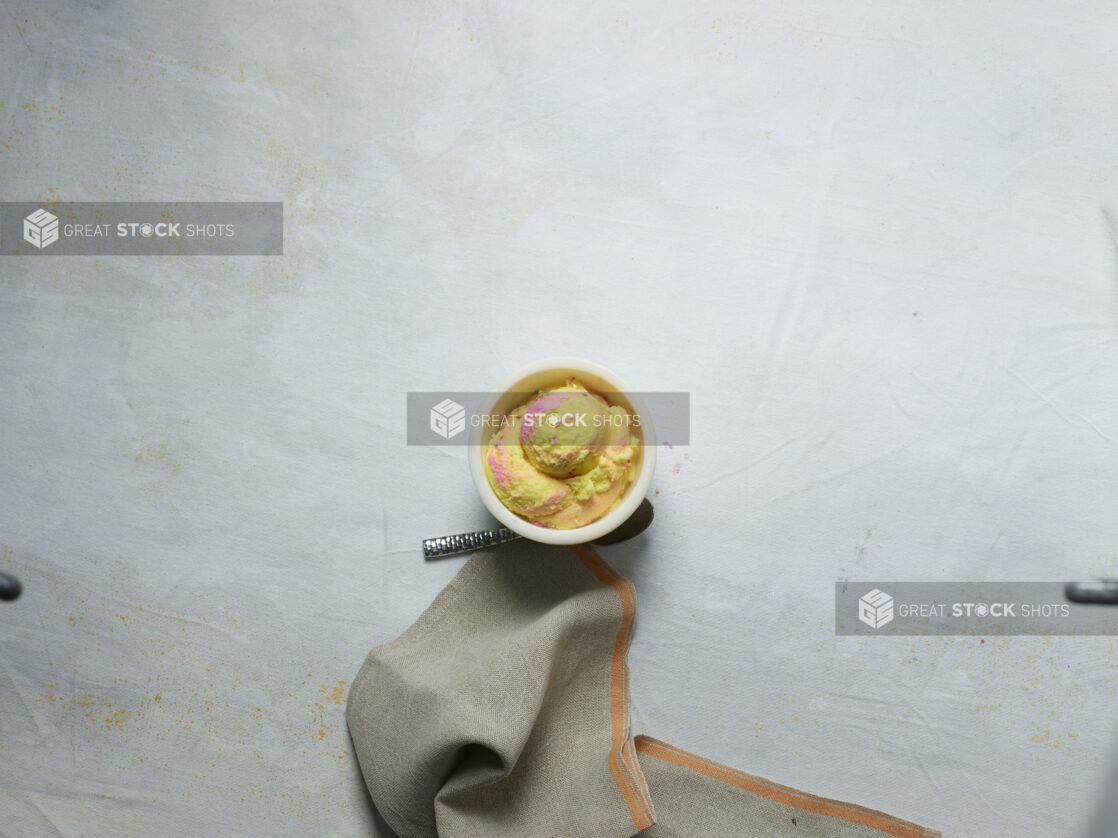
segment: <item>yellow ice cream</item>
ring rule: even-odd
[[[504,506],[537,525],[563,529],[581,527],[602,517],[618,500],[635,475],[640,440],[634,422],[623,407],[609,405],[603,397],[590,392],[573,377],[561,385],[543,390],[505,416],[488,445],[485,457],[487,479]]]

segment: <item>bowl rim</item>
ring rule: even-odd
[[[604,516],[581,527],[570,529],[552,529],[535,525],[508,509],[495,494],[487,479],[483,461],[486,428],[479,423],[470,428],[468,444],[468,458],[471,475],[479,496],[490,513],[505,527],[530,540],[551,545],[570,545],[591,542],[614,530],[631,516],[647,494],[654,473],[657,453],[655,430],[647,407],[622,377],[600,364],[576,356],[553,356],[534,361],[508,374],[479,408],[478,416],[490,415],[498,401],[525,379],[555,369],[558,381],[573,372],[585,372],[609,383],[617,393],[622,393],[640,419],[642,449],[639,469],[619,503]]]

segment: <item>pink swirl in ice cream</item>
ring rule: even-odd
[[[617,502],[633,478],[639,446],[635,420],[622,407],[610,405],[602,396],[592,393],[572,377],[562,385],[543,390],[505,416],[488,445],[485,457],[487,479],[501,502],[512,511],[537,525],[563,529],[578,528],[599,519]]]

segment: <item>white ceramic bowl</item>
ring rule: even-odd
[[[640,419],[639,431],[642,441],[637,452],[637,472],[617,504],[601,518],[581,527],[570,529],[553,529],[532,524],[503,505],[488,482],[483,458],[493,427],[477,426],[470,429],[468,456],[471,475],[479,496],[489,511],[506,527],[524,537],[541,543],[564,545],[591,542],[614,530],[631,516],[646,495],[652,480],[656,458],[656,437],[648,409],[620,377],[601,365],[575,357],[553,357],[537,361],[510,375],[480,408],[479,416],[491,416],[491,423],[495,423],[524,402],[524,393],[560,384],[573,375],[590,389],[611,394],[609,399]]]

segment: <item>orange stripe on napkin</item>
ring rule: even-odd
[[[635,614],[635,592],[630,582],[615,572],[587,545],[573,545],[571,549],[599,581],[614,588],[620,598],[622,609],[622,621],[615,639],[611,662],[611,747],[609,765],[611,773],[628,807],[637,831],[646,829],[654,824],[655,817],[650,795],[637,759],[633,741],[629,736],[629,712],[627,656]]]
[[[896,818],[887,814],[852,804],[811,795],[728,767],[689,753],[646,736],[636,736],[635,743],[639,753],[691,769],[704,775],[769,799],[801,810],[871,827],[898,838],[933,838],[942,834]]]

